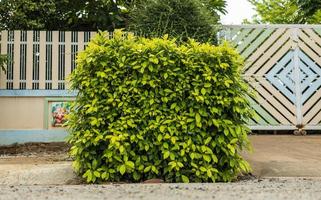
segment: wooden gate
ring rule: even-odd
[[[257,114],[249,123],[252,129],[267,130],[311,129],[321,129],[321,71],[321,26],[297,25],[243,25],[241,26],[225,26],[221,33],[221,37],[232,42],[245,59],[244,77],[252,89],[256,91],[257,95],[257,99],[250,99],[251,103]]]

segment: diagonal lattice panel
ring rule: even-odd
[[[250,99],[251,104],[257,115],[256,117],[250,120],[249,124],[253,126],[267,126],[290,125],[295,125],[296,121],[296,111],[295,102],[296,104],[295,84],[292,77],[293,71],[293,54],[292,47],[291,30],[284,28],[280,29],[274,28],[266,28],[245,28],[234,31],[235,36],[229,36],[233,44],[245,59],[246,67],[245,65],[244,74],[245,80],[249,83],[250,87],[255,91],[257,95],[255,99]]]

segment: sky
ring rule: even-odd
[[[251,19],[251,18],[255,13],[255,12],[252,5],[246,0],[227,0],[227,13],[224,17],[223,15],[221,19],[222,24],[241,24],[244,18],[245,19]]]

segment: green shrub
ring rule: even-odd
[[[225,5],[221,0],[213,0],[209,3],[211,1],[205,0],[143,0],[145,1],[140,1],[130,10],[128,26],[130,31],[131,31],[138,35],[143,35],[146,37],[158,37],[167,34],[180,40],[185,41],[190,37],[202,42],[207,42],[216,43],[216,36],[218,29],[215,25],[219,24],[219,15],[216,13],[223,9]],[[212,10],[208,9],[209,6]]]
[[[246,84],[241,80],[240,69],[243,64],[242,60],[235,50],[226,44],[216,47],[209,44],[200,44],[193,41],[179,45],[165,36],[161,38],[148,39],[136,37],[130,34],[126,37],[122,37],[122,31],[116,31],[114,38],[109,40],[105,33],[101,33],[94,38],[84,52],[80,53],[78,59],[78,66],[71,76],[72,89],[80,90],[73,107],[69,122],[70,134],[69,142],[72,144],[71,153],[75,158],[73,168],[89,182],[114,181],[132,181],[136,182],[154,178],[161,178],[168,182],[200,182],[229,181],[242,171],[248,172],[249,167],[239,154],[240,149],[248,145],[247,134],[249,130],[244,124],[251,114],[248,101],[244,97],[249,94]]]

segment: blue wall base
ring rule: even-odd
[[[60,130],[0,130],[0,145],[8,145],[16,143],[39,142],[64,142],[68,134],[66,130],[62,129],[58,129]]]

